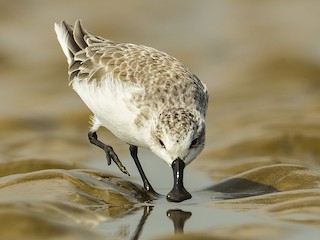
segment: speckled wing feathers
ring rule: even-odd
[[[95,36],[82,28],[80,21],[77,21],[74,28],[65,22],[60,23],[65,29],[68,41],[67,42],[71,60],[69,61],[69,75],[70,85],[74,81],[86,81],[88,84],[93,82],[98,86],[106,79],[106,75],[110,75],[115,80],[121,82],[121,84],[132,84],[140,86],[144,89],[144,92],[133,96],[132,101],[138,107],[147,107],[153,109],[160,109],[164,103],[171,104],[180,102],[187,106],[196,106],[201,110],[206,109],[208,101],[207,90],[200,80],[176,59],[163,52],[150,47],[126,43],[118,43]]]

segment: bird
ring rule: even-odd
[[[96,131],[101,127],[106,128],[118,138],[129,145],[129,151],[136,165],[143,182],[145,192],[157,194],[149,182],[138,158],[138,148],[147,148],[164,161],[173,169],[173,187],[166,197],[169,202],[179,202],[192,198],[191,194],[185,189],[183,182],[183,173],[186,165],[195,159],[204,148],[205,140],[205,119],[208,106],[208,89],[202,81],[177,59],[164,52],[144,45],[112,41],[94,34],[83,28],[81,20],[77,20],[73,26],[64,20],[59,23],[55,23],[54,27],[58,41],[67,59],[68,66],[69,84],[77,93],[92,113],[91,120],[91,127],[88,133],[89,142],[104,150],[108,165],[113,161],[123,173],[130,175],[111,146],[99,141]]]

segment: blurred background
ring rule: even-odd
[[[76,94],[68,85],[66,60],[58,44],[53,28],[53,23],[64,19],[73,24],[76,19],[82,19],[85,28],[96,34],[113,40],[143,44],[162,50],[176,57],[192,70],[209,87],[210,101],[207,120],[208,124],[207,145],[199,161],[195,161],[194,166],[204,166],[210,170],[210,175],[223,177],[232,174],[224,166],[230,164],[240,164],[238,172],[257,166],[277,162],[299,162],[313,166],[319,163],[320,78],[320,28],[318,19],[320,6],[319,1],[181,1],[81,1],[1,1],[0,18],[0,69],[1,73],[0,108],[1,160],[14,160],[35,158],[87,163],[91,159],[102,159],[101,153],[88,143],[87,136],[89,111]],[[105,131],[103,137],[124,157],[128,157],[127,146]],[[210,160],[210,168],[205,160]]]
[[[96,1],[72,0],[43,1],[37,0],[0,0],[0,177],[14,173],[29,172],[39,181],[36,170],[59,168],[67,169],[76,166],[96,167],[104,171],[114,171],[123,177],[113,165],[107,169],[103,152],[90,144],[87,139],[89,112],[85,105],[68,84],[67,63],[54,34],[53,23],[65,20],[72,24],[78,19],[82,20],[84,27],[93,33],[112,40],[147,45],[166,52],[177,58],[193,71],[209,88],[210,99],[207,117],[207,140],[205,150],[186,170],[187,189],[196,190],[204,188],[200,175],[210,179],[210,183],[254,169],[253,180],[284,191],[293,187],[311,189],[316,186],[315,191],[299,196],[302,205],[312,207],[303,211],[299,204],[290,204],[299,213],[297,219],[287,212],[275,216],[289,221],[307,223],[319,226],[319,195],[311,201],[302,197],[316,196],[320,182],[320,62],[320,1],[313,0],[301,1],[296,0],[270,1],[166,0],[158,1],[140,0]],[[17,184],[28,180],[19,181],[0,194],[1,201],[26,201],[27,188],[31,191],[28,201],[31,205],[38,201],[37,197],[48,196],[50,209],[41,216],[41,223],[46,223],[47,215],[53,209],[58,209],[57,225],[67,217],[59,215],[68,209],[75,220],[70,221],[78,228],[69,230],[81,235],[79,220],[87,224],[93,213],[87,209],[93,207],[84,200],[84,207],[76,201],[80,195],[94,198],[90,190],[84,194],[79,190],[89,178],[78,173],[71,184],[78,184],[75,189],[69,186],[68,177],[64,177],[67,184],[50,180],[51,187],[47,191],[48,182],[29,188]],[[148,151],[141,151],[141,160],[147,174],[156,189],[167,193],[172,183],[171,170]],[[121,159],[129,159],[128,146],[114,137],[106,130],[99,130],[99,137],[114,147]],[[158,219],[166,217],[167,205],[159,204],[156,224],[143,229],[153,235],[153,229],[160,228]],[[137,172],[131,160],[122,162],[133,176],[127,180],[140,182]],[[128,225],[138,226],[140,214],[130,216],[128,209],[121,209],[120,213],[129,216]],[[103,223],[102,229],[124,231],[120,221]],[[276,164],[289,163],[302,165],[315,171],[303,171],[298,167],[297,173],[291,168]],[[212,216],[219,215],[217,225],[221,219],[231,219],[243,223],[233,215],[226,215],[222,212],[214,212]],[[96,224],[101,222],[102,217],[115,216],[99,209]],[[192,214],[216,211],[214,204],[212,208],[195,209]],[[27,207],[27,212],[34,211],[30,216],[39,216],[38,203],[31,208]],[[7,217],[0,216],[1,234],[6,229]],[[25,230],[25,220],[19,215],[12,220],[14,225],[19,220]],[[75,204],[85,213],[73,216]],[[238,202],[230,203],[227,208],[239,208]],[[53,171],[52,175],[61,180],[61,172]],[[283,202],[291,200],[292,195],[285,195]],[[247,211],[249,206],[259,206],[254,202],[243,207]],[[22,205],[13,205],[10,214]],[[71,204],[70,208],[61,207],[61,201],[65,204]],[[233,230],[227,229],[225,236],[229,237]],[[2,205],[1,214],[8,209],[6,205]],[[0,185],[6,182],[9,178],[1,178]],[[192,227],[202,223],[196,219]],[[172,232],[172,223],[169,227],[165,232]],[[274,166],[270,169],[258,168],[264,166]],[[65,201],[63,196],[75,196]],[[39,229],[39,222],[35,221],[35,229]],[[287,207],[280,206],[276,212]],[[212,223],[206,220],[206,227]],[[40,198],[40,203],[48,204]],[[254,236],[262,236],[260,231]],[[289,180],[284,176],[293,176]],[[97,201],[101,201],[102,192]]]
[[[318,1],[200,1],[123,1],[47,1],[33,0],[23,1],[1,1],[0,18],[0,112],[1,160],[8,160],[29,158],[54,159],[72,162],[85,162],[89,159],[101,158],[101,152],[93,150],[86,138],[89,112],[78,96],[68,85],[66,60],[58,44],[53,28],[53,23],[65,20],[73,24],[76,19],[82,19],[84,26],[92,32],[112,40],[142,44],[162,50],[178,58],[206,83],[210,92],[210,102],[208,116],[207,146],[199,161],[193,165],[207,164],[206,159],[211,161],[213,168],[217,168],[211,159],[241,158],[241,162],[248,161],[248,156],[267,156],[295,154],[302,154],[306,164],[314,164],[319,143],[320,37],[319,17],[320,5]],[[105,130],[105,137],[120,151],[128,155],[126,145],[111,136]],[[266,160],[259,160],[265,165]]]

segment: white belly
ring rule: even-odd
[[[72,85],[74,89],[93,113],[95,117],[100,123],[97,123],[105,127],[121,140],[129,144],[142,147],[147,147],[146,134],[141,132],[147,130],[138,128],[134,123],[135,118],[139,113],[138,109],[130,103],[131,97],[133,92],[141,91],[141,89],[137,87],[128,85],[124,86],[119,84],[116,84],[112,81],[106,81],[100,86],[98,86],[94,83],[90,83],[74,81]]]

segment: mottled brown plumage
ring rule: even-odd
[[[147,147],[170,165],[175,162],[174,166],[180,167],[179,171],[183,171],[184,165],[192,161],[203,149],[205,138],[205,118],[208,102],[208,95],[206,86],[187,68],[174,57],[150,47],[128,43],[121,43],[108,40],[90,33],[82,27],[80,21],[76,22],[74,27],[64,21],[54,26],[58,39],[70,65],[68,69],[70,84],[94,114],[92,121],[93,125],[89,133],[89,138],[92,143],[104,149],[107,154],[108,163],[111,163],[110,159],[114,160],[121,170],[127,173],[110,146],[104,144],[97,139],[96,132],[100,126],[106,127],[118,137],[133,147]],[[130,148],[133,157],[137,162],[136,149]],[[141,178],[146,179],[144,173]],[[185,197],[192,197],[185,193]]]
[[[163,104],[171,104],[179,102],[189,105],[194,104],[202,108],[206,108],[208,100],[205,88],[199,79],[175,58],[165,53],[150,47],[126,43],[118,43],[95,36],[83,29],[79,21],[77,21],[74,28],[65,22],[62,23],[68,31],[74,37],[68,39],[68,45],[73,56],[69,65],[69,82],[78,81],[94,82],[98,87],[105,78],[106,74],[109,74],[124,84],[136,84],[144,88],[145,92],[141,95],[134,96],[132,100],[136,103],[138,107],[142,107],[147,104],[150,108],[155,109],[159,107]],[[191,94],[195,98],[189,98]]]

